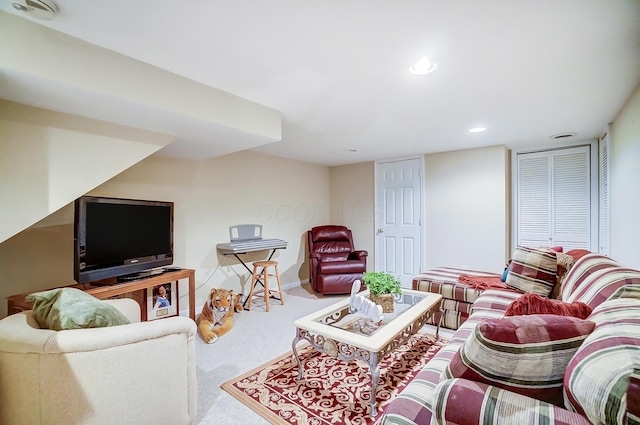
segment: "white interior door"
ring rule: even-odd
[[[375,270],[388,272],[394,274],[401,280],[403,287],[411,288],[413,277],[420,272],[422,253],[422,230],[421,226],[422,210],[422,174],[423,161],[419,158],[376,163],[376,257]]]

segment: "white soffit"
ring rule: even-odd
[[[0,11],[0,64],[0,98],[66,113],[169,134],[176,136],[176,145],[185,144],[187,148],[165,147],[169,152],[173,149],[185,158],[204,159],[271,143],[281,140],[281,113],[273,109],[188,79],[47,28],[10,14]]]

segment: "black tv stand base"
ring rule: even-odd
[[[162,274],[166,271],[162,269],[157,269],[155,270],[148,270],[136,273],[126,275],[118,276],[116,281],[119,283],[129,282],[146,278]]]

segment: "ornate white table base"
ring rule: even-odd
[[[376,400],[375,396],[380,372],[379,362],[388,354],[419,331],[433,314],[437,312],[443,316],[438,304],[417,317],[412,323],[390,340],[378,352],[371,351],[349,344],[331,339],[320,334],[315,334],[300,328],[296,327],[296,335],[292,343],[292,350],[299,365],[298,380],[302,379],[304,367],[297,351],[297,344],[303,340],[308,341],[315,350],[343,361],[361,360],[368,363],[372,379],[370,398],[371,417],[377,416]],[[325,324],[330,325],[339,321],[343,318],[345,314],[336,316],[327,317]],[[439,335],[440,320],[437,320],[436,341]]]

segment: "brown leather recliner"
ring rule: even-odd
[[[366,270],[366,259],[368,252],[364,250],[355,250],[351,230],[344,226],[334,225],[314,226],[307,234],[310,272],[309,277],[311,287],[317,292],[325,294],[350,294],[353,282],[358,279],[362,279],[362,275]]]

